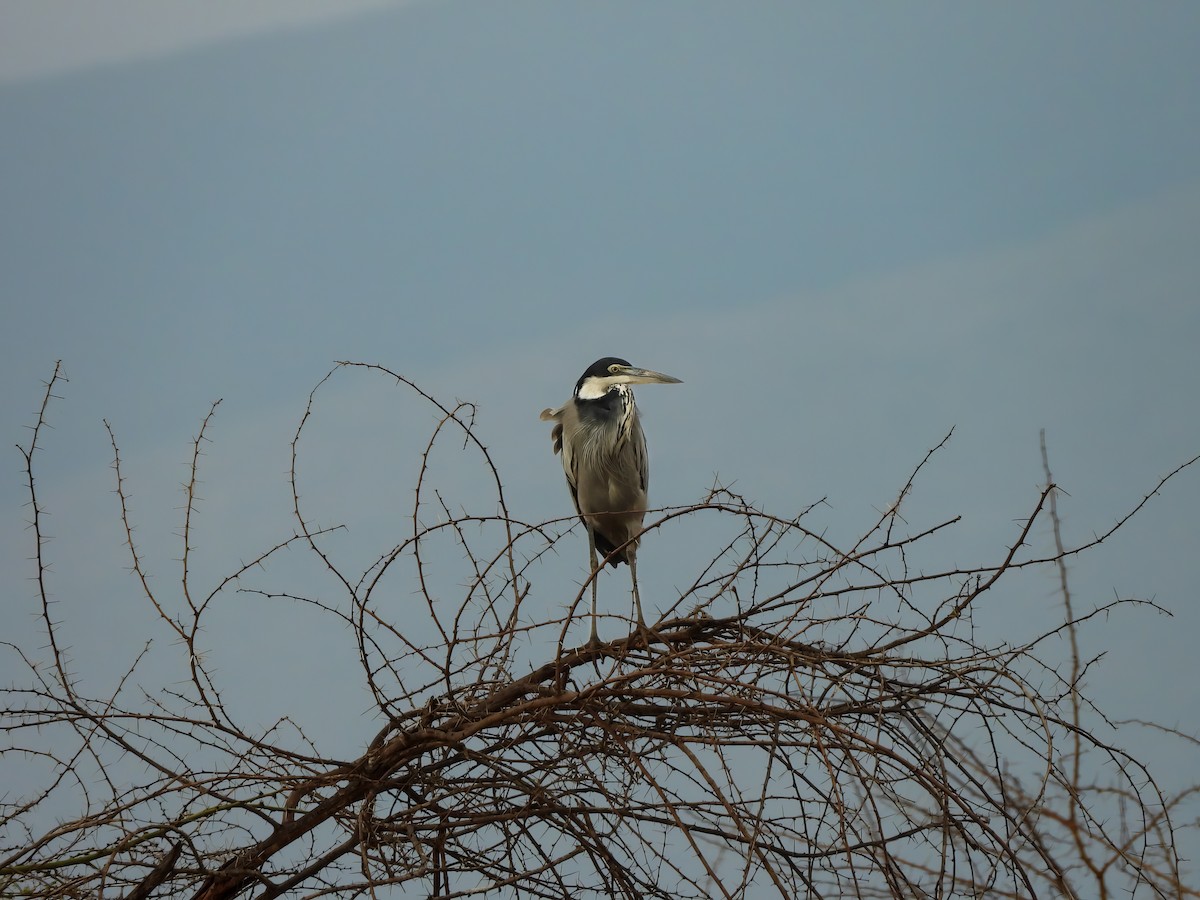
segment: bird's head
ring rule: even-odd
[[[606,357],[595,362],[585,371],[576,384],[575,398],[581,400],[593,400],[601,398],[613,387],[617,385],[648,384],[668,384],[681,383],[680,379],[654,371],[633,366],[626,360],[613,357]]]

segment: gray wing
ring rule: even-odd
[[[540,415],[541,420],[555,422],[551,432],[551,437],[554,453],[561,453],[564,471],[574,506],[578,514],[582,515],[578,499],[576,466],[577,460],[573,451],[572,443],[564,440],[564,414],[566,410],[566,406],[555,409],[551,408],[544,409]]]

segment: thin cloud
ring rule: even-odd
[[[0,84],[67,73],[101,65],[131,62],[184,51],[200,45],[281,29],[306,26],[401,4],[405,0],[241,0],[231,3],[192,3],[173,0],[66,0],[52,3],[41,0],[5,0],[0,5]]]

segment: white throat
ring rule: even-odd
[[[579,400],[597,400],[602,398],[614,385],[613,379],[593,376],[585,380],[578,390],[576,395]]]

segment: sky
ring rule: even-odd
[[[410,377],[445,401],[471,400],[515,515],[535,522],[568,513],[569,501],[539,410],[562,403],[587,364],[609,354],[682,378],[684,385],[638,391],[652,452],[652,502],[673,506],[701,499],[716,478],[785,517],[823,498],[812,527],[849,543],[889,505],[924,452],[955,430],[904,506],[912,527],[961,513],[963,522],[930,551],[930,563],[995,561],[1033,506],[1043,478],[1037,436],[1045,428],[1068,544],[1106,530],[1174,468],[1200,452],[1200,116],[1200,7],[1184,4],[886,5],[682,2],[596,4],[281,0],[199,5],[121,0],[103,5],[0,0],[0,379],[0,432],[10,448],[24,441],[56,359],[66,372],[38,467],[42,501],[53,513],[53,591],[78,670],[102,688],[146,635],[132,626],[146,610],[126,569],[105,419],[118,437],[140,546],[162,591],[178,591],[180,508],[193,437],[213,401],[193,562],[200,578],[216,579],[290,530],[289,445],[311,390],[338,359],[378,363]],[[1106,654],[1087,686],[1105,712],[1200,731],[1194,650],[1200,470],[1186,470],[1109,542],[1069,566],[1076,602],[1089,609],[1120,595],[1151,598],[1174,615],[1124,611],[1096,621],[1083,637],[1085,652]],[[351,525],[337,550],[356,564],[393,545],[411,509],[418,454],[436,422],[429,410],[370,373],[351,370],[323,385],[300,467],[316,519]],[[297,716],[348,753],[377,727],[353,697],[355,667],[324,653],[328,624],[294,607],[233,594],[209,627],[210,652],[249,717]],[[11,448],[0,480],[1,630],[38,643],[20,455]],[[647,606],[689,584],[716,537],[691,527],[657,534],[639,556]],[[1015,579],[978,620],[1001,642],[1060,615],[1052,572]],[[578,589],[587,546],[577,531],[541,571],[530,609],[556,610]],[[478,480],[448,465],[445,486],[465,506],[492,503]],[[1197,771],[1172,744],[1136,745],[1166,772]],[[602,597],[626,603],[624,569],[601,584]],[[281,634],[285,649],[264,658],[261,635]]]

